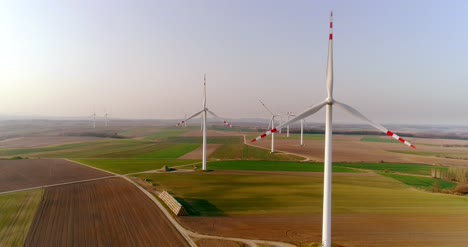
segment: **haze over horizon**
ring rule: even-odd
[[[464,26],[467,21],[468,2],[459,0],[447,1],[400,0],[387,2],[365,0],[351,1],[226,1],[142,1],[30,1],[0,1],[0,115],[26,115],[66,117],[92,115],[93,107],[100,116],[105,110],[120,118],[141,118],[178,119],[201,110],[203,74],[207,74],[207,106],[219,115],[229,118],[269,118],[257,99],[261,99],[275,112],[300,111],[326,98],[325,75],[327,56],[329,12],[334,11],[334,98],[354,107],[376,122],[415,124],[468,124],[467,104],[468,72],[465,68],[468,61],[468,31]],[[339,109],[334,116],[338,121],[360,122]],[[323,122],[324,110],[311,121]]]

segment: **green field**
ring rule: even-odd
[[[41,201],[43,190],[39,189],[37,190],[33,190],[8,194],[0,195],[0,246],[23,246],[25,240],[38,206]]]
[[[104,140],[106,141],[87,142],[83,143],[67,144],[49,147],[41,148],[15,149],[6,149],[0,150],[0,156],[6,157],[17,156],[53,158],[176,158],[194,150],[199,147],[202,143],[183,143],[157,142],[141,140]]]
[[[451,190],[455,188],[457,184],[453,182],[446,181],[441,179],[437,179],[429,177],[424,177],[408,176],[396,174],[388,174],[384,173],[380,175],[382,175],[387,177],[392,178],[412,187],[418,188],[420,189],[431,190],[435,188],[439,190]]]
[[[431,170],[434,167],[430,165],[414,164],[409,164],[387,163],[337,163],[332,166],[337,166],[353,168],[366,170],[370,170],[378,172],[402,173],[420,175],[424,175],[431,176]],[[448,168],[444,167],[439,168],[443,170],[448,170]]]
[[[406,154],[418,155],[423,156],[429,156],[454,159],[459,159],[468,160],[468,153],[451,153],[431,152],[423,152],[405,151],[389,150],[389,152],[399,153]]]
[[[213,173],[181,173],[159,174],[141,174],[137,176],[143,179],[150,179],[159,190],[167,190],[171,193],[186,207],[190,214],[205,216],[240,215],[286,215],[321,214],[322,208],[322,189],[323,179],[321,174],[306,176],[279,174],[219,174]],[[468,198],[464,197],[433,193],[410,189],[406,185],[395,180],[375,174],[351,173],[335,174],[333,181],[333,214],[392,214],[431,215],[468,214]]]
[[[143,139],[150,140],[165,140],[170,137],[176,137],[189,131],[191,129],[187,128],[165,128],[167,129],[162,129],[154,133],[148,135]]]
[[[275,153],[271,154],[269,150],[250,146],[240,143],[238,144],[224,144],[211,154],[209,158],[214,159],[228,159],[251,160],[293,160],[298,161],[305,159],[299,156],[298,156],[281,153]]]
[[[258,171],[283,171],[306,172],[323,172],[323,163],[296,162],[280,161],[265,161],[261,160],[259,161],[243,160],[241,161],[233,160],[231,161],[217,161],[209,162],[208,165],[209,169],[220,170],[235,170]],[[358,172],[356,171],[345,167],[335,166],[333,168],[333,172]]]
[[[361,141],[366,142],[370,142],[387,143],[400,143],[397,140],[387,137],[368,136],[367,136],[365,136],[361,138]]]
[[[74,161],[93,167],[108,171],[119,174],[127,174],[131,173],[147,171],[159,169],[166,165],[170,167],[183,165],[186,164],[191,164],[199,161],[190,160],[168,159],[71,159]]]

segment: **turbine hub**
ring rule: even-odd
[[[333,105],[334,103],[334,99],[332,97],[328,97],[326,100],[326,104],[329,105]]]

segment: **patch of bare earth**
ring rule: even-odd
[[[402,163],[414,163],[437,164],[459,166],[468,166],[467,160],[446,158],[431,156],[424,156],[415,154],[411,154],[412,151],[416,152],[433,153],[464,153],[468,152],[468,148],[419,145],[416,144],[417,150],[411,149],[405,145],[395,143],[363,142],[358,138],[337,135],[333,141],[333,162],[381,162],[379,161]],[[318,140],[310,140],[304,141],[305,146],[300,146],[298,140],[280,139],[275,140],[275,147],[279,150],[306,156],[315,161],[323,161],[324,153],[324,141]],[[267,139],[253,143],[255,145],[267,148],[271,146],[271,141]],[[401,151],[410,153],[398,153],[389,151]]]
[[[197,246],[202,247],[238,247],[245,246],[244,244],[235,242],[234,241],[215,239],[203,239],[196,241]]]
[[[219,131],[207,130],[207,133],[208,139],[211,135],[212,137],[219,136],[236,136],[241,134],[238,134],[230,132],[223,132]],[[180,135],[182,137],[197,137],[202,136],[202,132],[199,130],[193,130],[189,131]]]
[[[188,153],[178,158],[179,159],[187,159],[191,160],[198,159],[202,156],[203,148],[201,145],[200,147],[191,152]],[[219,144],[207,144],[207,150],[206,148],[207,153],[207,157],[211,155],[214,151],[222,145]]]
[[[22,189],[33,187],[49,185],[76,181],[103,177],[111,175],[111,174],[83,166],[69,161],[58,159],[25,159],[23,160],[0,160],[0,192]]]
[[[29,148],[44,147],[58,145],[74,143],[87,142],[98,141],[106,138],[94,137],[67,136],[31,136],[29,137],[22,137],[10,139],[2,140],[0,142],[0,148]]]
[[[44,193],[43,201],[39,207],[24,246],[178,246],[189,246],[182,236],[153,202],[133,185],[121,178],[110,178],[107,179],[47,188]]]
[[[381,215],[332,215],[332,239],[334,243],[348,247],[381,247],[410,246],[414,247],[439,246],[463,247],[467,246],[468,240],[468,215],[440,216]],[[300,246],[305,246],[309,243],[321,243],[321,236],[322,216],[271,216],[265,217],[261,216],[243,217],[184,217],[179,220],[190,230],[205,234],[253,239],[260,239],[287,242]]]

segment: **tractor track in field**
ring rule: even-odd
[[[288,152],[279,150],[280,149],[275,149],[281,153],[290,155],[297,156],[304,158],[305,159],[299,162],[306,162],[311,161],[310,157],[302,154]],[[270,150],[271,149],[260,146],[254,145],[249,142],[247,142],[246,137],[248,136],[244,135],[243,134],[244,144],[249,146],[266,150]]]

